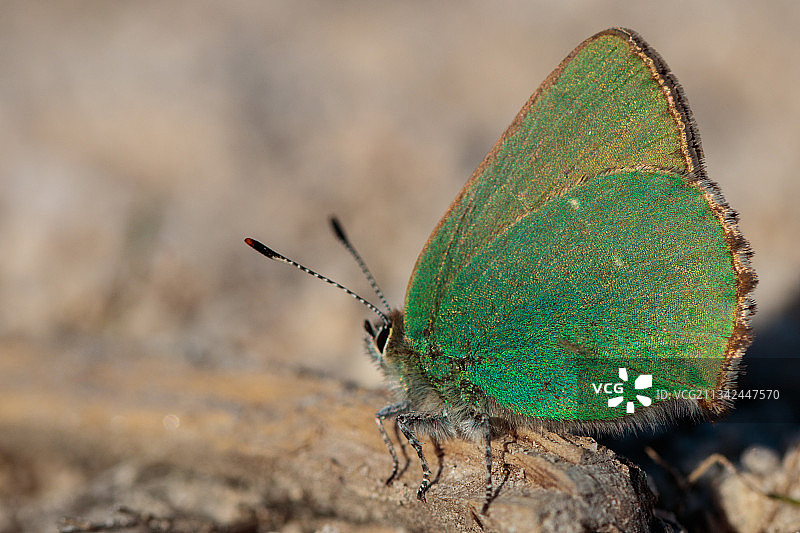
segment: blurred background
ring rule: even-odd
[[[0,23],[0,337],[47,345],[102,357],[148,351],[207,365],[259,368],[293,364],[373,387],[381,380],[361,350],[361,321],[370,314],[343,294],[288,267],[264,260],[241,242],[249,235],[371,297],[357,266],[333,238],[326,218],[336,213],[394,306],[402,306],[405,287],[418,252],[453,198],[534,89],[575,45],[603,28],[622,25],[637,30],[662,54],[685,88],[702,134],[709,173],[741,216],[741,226],[756,252],[754,260],[759,277],[757,329],[766,326],[790,305],[800,282],[800,181],[796,177],[800,156],[799,35],[800,6],[793,2],[506,2],[501,9],[490,3],[257,2],[127,3],[87,2],[68,4],[24,1],[3,3]]]
[[[29,343],[48,355],[43,365],[75,358],[102,358],[120,362],[146,353],[216,368],[259,371],[277,367],[300,368],[376,388],[382,380],[363,353],[361,321],[372,316],[349,297],[286,266],[266,261],[241,242],[249,235],[371,298],[372,294],[357,267],[329,230],[328,216],[337,214],[394,306],[402,306],[406,283],[420,249],[453,198],[535,88],[579,42],[611,25],[635,28],[664,57],[686,90],[702,135],[709,173],[741,216],[741,228],[753,246],[758,275],[756,332],[762,335],[752,353],[794,358],[799,342],[800,200],[800,120],[799,3],[788,1],[573,2],[507,2],[347,2],[3,2],[0,13],[0,350]]]

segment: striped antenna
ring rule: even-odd
[[[283,262],[293,266],[304,272],[324,281],[342,290],[353,297],[358,301],[378,315],[379,315],[384,324],[388,326],[391,324],[389,317],[374,305],[351,290],[336,282],[275,251],[256,240],[251,238],[245,238],[244,242],[263,255],[274,260]]]
[[[383,293],[363,260],[345,234],[341,225],[336,217],[332,216],[330,219],[331,226],[337,238],[345,247],[350,253],[356,261],[374,291],[381,301],[387,312],[391,314],[391,308]]]

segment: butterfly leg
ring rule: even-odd
[[[399,462],[393,445],[384,427],[383,422],[386,418],[395,418],[408,410],[408,402],[399,402],[385,407],[377,412],[375,419],[382,438],[391,456],[393,463],[393,469],[391,474],[385,483],[388,485],[393,481],[397,474],[399,469]],[[401,442],[401,447],[403,446]]]
[[[403,467],[398,474],[400,477],[408,467],[410,463],[410,459],[407,453],[406,446],[404,439],[401,435],[397,422],[396,417],[393,422],[393,427],[394,435],[396,440],[400,446],[400,450],[404,459],[405,463]]]
[[[434,433],[437,428],[441,428],[447,423],[446,418],[441,415],[433,414],[425,414],[410,412],[397,415],[397,424],[401,431],[415,450],[420,460],[423,473],[423,480],[417,491],[417,498],[422,501],[425,501],[425,495],[431,484],[431,472],[423,451],[422,445],[416,436],[414,429],[421,429],[425,433]],[[440,453],[437,449],[437,457]]]
[[[438,466],[437,473],[432,482],[433,485],[438,482],[443,471],[443,465],[444,451],[441,446],[437,439],[433,438],[432,441],[437,458]]]
[[[477,420],[481,426],[485,443],[485,454],[486,476],[485,495],[484,504],[480,513],[486,515],[490,504],[490,503],[493,498],[492,467],[491,432],[489,416],[482,414],[477,416]]]

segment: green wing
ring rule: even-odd
[[[600,420],[616,416],[595,406],[597,398],[586,396],[591,384],[624,367],[645,373],[642,360],[672,367],[657,384],[671,390],[686,386],[726,388],[734,376],[734,362],[748,345],[749,292],[756,280],[747,261],[747,245],[735,225],[735,216],[703,173],[701,148],[686,100],[663,61],[635,33],[615,29],[600,33],[581,44],[542,84],[471,178],[435,230],[419,257],[406,294],[405,327],[408,344],[421,355],[422,370],[437,382],[460,382],[460,393],[474,397],[474,389],[515,413],[557,420]],[[713,397],[703,405],[713,412],[725,409]]]

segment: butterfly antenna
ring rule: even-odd
[[[338,240],[341,242],[354,258],[364,274],[373,290],[378,296],[386,310],[391,314],[391,309],[384,295],[360,255],[356,250],[345,234],[337,218],[332,216],[330,219],[331,226]]]
[[[381,317],[381,319],[387,326],[391,324],[389,317],[374,305],[348,288],[308,268],[297,262],[282,255],[254,239],[250,238],[245,238],[244,242],[263,255],[274,260],[283,262],[293,266],[304,272],[324,281],[342,290],[353,297],[358,301]]]

